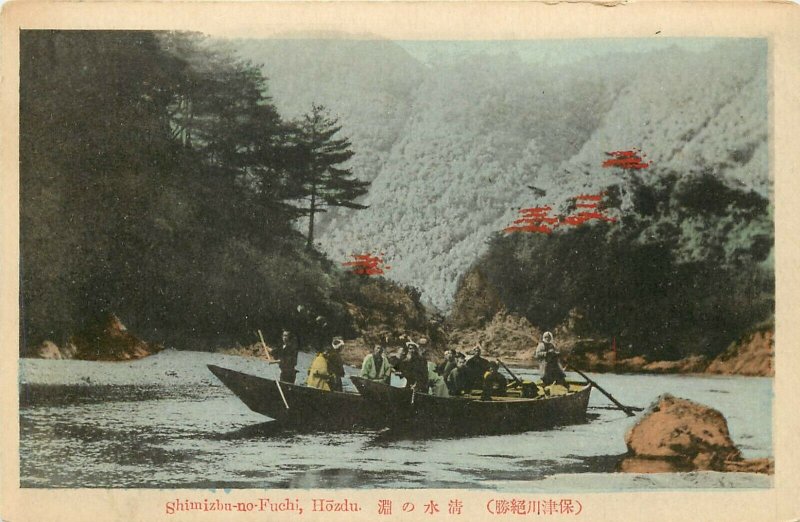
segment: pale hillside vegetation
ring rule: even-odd
[[[238,42],[244,55],[263,66],[275,104],[286,114],[302,114],[316,100],[341,118],[344,134],[351,137],[356,151],[352,168],[360,178],[374,181],[363,202],[371,207],[363,211],[332,212],[321,221],[319,240],[323,249],[334,261],[345,260],[352,252],[384,252],[391,267],[386,276],[421,289],[423,301],[449,310],[460,278],[485,249],[487,239],[513,222],[517,209],[548,204],[562,212],[576,194],[597,192],[621,181],[620,170],[600,168],[609,151],[639,148],[657,168],[637,173],[645,177],[667,172],[696,175],[709,172],[736,188],[751,189],[769,198],[766,44],[753,41],[728,42],[699,53],[676,48],[646,53],[606,55],[603,59],[553,66],[527,63],[513,55],[476,55],[452,58],[443,64],[423,64],[391,42],[320,41],[307,43],[279,42]],[[688,258],[704,256],[691,216],[682,222],[684,255]],[[749,224],[720,222],[720,230],[747,237]],[[538,196],[528,185],[544,190]]]

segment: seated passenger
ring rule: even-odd
[[[468,374],[469,370],[466,367],[466,362],[465,357],[457,357],[456,366],[449,374],[446,381],[446,385],[451,396],[459,396],[470,391],[468,387],[469,383],[468,378]]]
[[[444,360],[436,366],[436,372],[446,380],[449,373],[455,368],[456,364],[456,360],[455,353],[451,350],[446,350],[444,353]]]
[[[478,389],[482,388],[482,383],[483,377],[487,371],[489,371],[490,362],[481,356],[481,348],[478,344],[472,351],[470,356],[466,361],[468,372],[469,389]]]
[[[384,354],[384,349],[380,344],[376,344],[371,354],[366,355],[363,361],[360,375],[364,378],[386,384],[390,384],[391,373],[392,369],[388,359]]]
[[[418,351],[418,345],[412,341],[405,344],[408,348],[408,354],[405,360],[400,363],[400,367],[406,379],[406,387],[410,387],[423,393],[427,393],[428,387],[428,372],[427,363],[423,356]]]
[[[507,396],[507,381],[505,377],[499,373],[499,364],[496,362],[490,362],[490,369],[485,374],[483,378],[483,390],[482,399],[486,400],[490,400],[492,396]]]
[[[428,370],[428,379],[429,393],[438,397],[449,397],[449,392],[444,378],[436,372],[436,365],[432,362],[427,362]]]
[[[405,361],[408,355],[408,347],[404,345],[400,347],[401,348],[387,357],[391,365],[397,369],[398,365],[404,361]]]

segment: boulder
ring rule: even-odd
[[[695,463],[697,468],[716,469],[725,461],[740,458],[740,453],[730,437],[726,420],[722,414],[716,410],[689,400],[678,398],[666,393],[658,398],[645,415],[626,435],[625,440],[630,454],[645,458],[661,458],[685,460]]]
[[[636,457],[626,457],[620,463],[618,467],[618,471],[628,473],[672,473],[689,471],[693,470],[692,466],[675,459],[659,459]]]
[[[76,358],[87,360],[93,360],[116,361],[138,359],[152,354],[162,349],[160,345],[149,344],[130,333],[118,317],[113,314],[108,314],[103,319],[92,324],[79,333],[72,336],[69,341],[76,353]]]
[[[666,394],[659,397],[650,407],[643,417],[625,436],[629,456],[620,463],[620,470],[628,472],[655,472],[695,470],[740,471],[772,473],[773,467],[770,459],[744,460],[730,437],[726,419],[719,411],[698,403]]]

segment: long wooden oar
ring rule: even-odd
[[[619,409],[625,412],[629,416],[634,416],[634,411],[643,411],[643,408],[630,406],[626,406],[617,401],[610,393],[605,390],[594,381],[585,374],[579,370],[573,367],[569,368],[574,371],[580,375],[588,382],[594,387],[596,388],[614,403],[617,407]]]
[[[263,335],[260,329],[257,330],[262,346],[270,364],[276,362],[272,358],[264,339]],[[279,380],[275,380],[278,390],[287,410],[289,409],[289,406]]]
[[[258,334],[267,359],[268,364],[273,364],[278,363],[271,356],[271,355],[264,340],[263,334],[262,333],[260,329],[256,331]]]
[[[497,359],[497,361],[510,375],[516,382],[518,385],[522,385],[522,381],[503,363],[500,359]]]

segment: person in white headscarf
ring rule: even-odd
[[[566,386],[566,376],[559,362],[559,352],[553,342],[553,334],[548,331],[542,335],[542,340],[537,347],[534,356],[540,363],[540,372],[542,376],[543,385],[547,386],[554,383]]]

